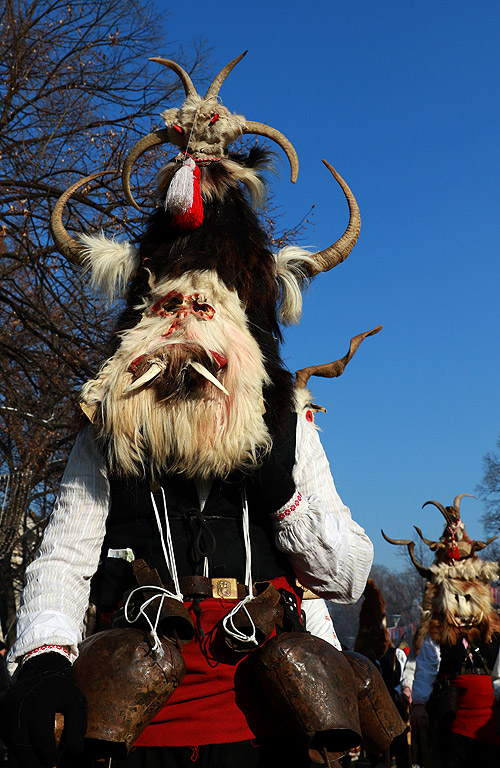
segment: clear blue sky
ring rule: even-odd
[[[339,236],[347,223],[347,209],[341,192],[320,161],[326,157],[348,181],[359,202],[363,221],[361,237],[347,262],[315,280],[306,299],[300,327],[287,331],[284,357],[291,370],[343,356],[351,336],[383,323],[384,331],[364,343],[340,380],[310,380],[317,401],[329,409],[317,418],[340,494],[375,543],[375,562],[399,569],[405,564],[379,534],[381,526],[394,538],[412,537],[415,523],[431,538],[439,537],[444,522],[435,507],[419,508],[429,498],[449,504],[457,493],[472,493],[481,478],[483,454],[494,449],[500,426],[498,387],[500,369],[498,337],[499,229],[500,5],[497,0],[418,2],[373,0],[314,2],[195,2],[171,5],[165,25],[169,39],[188,47],[193,38],[202,36],[213,49],[214,73],[245,49],[250,51],[225,82],[219,95],[228,108],[281,130],[293,143],[301,160],[298,182],[292,186],[285,162],[273,188],[286,225],[293,226],[315,202],[314,224],[300,244],[323,248]],[[473,539],[483,537],[480,501],[463,500],[463,518]]]

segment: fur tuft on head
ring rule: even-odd
[[[222,158],[226,152],[226,147],[241,136],[245,127],[245,118],[241,115],[233,114],[213,96],[206,99],[197,94],[192,94],[187,97],[182,106],[178,109],[170,108],[164,111],[161,116],[170,135],[170,140],[182,150],[194,156],[202,158]]]
[[[306,290],[310,282],[306,265],[315,265],[315,259],[308,251],[297,246],[285,246],[276,255],[276,275],[280,287],[279,316],[282,323],[287,326],[297,323],[300,319],[302,311],[302,291]]]
[[[80,234],[78,238],[84,248],[83,267],[85,272],[90,272],[90,286],[105,296],[106,300],[110,304],[125,294],[128,282],[135,274],[139,265],[139,258],[137,249],[128,242],[118,242],[113,238],[107,238],[102,231],[97,235]]]
[[[248,154],[233,152],[228,152],[228,156],[221,163],[233,177],[245,186],[250,197],[251,203],[255,208],[259,208],[264,205],[266,188],[265,181],[262,174],[270,171],[275,173],[276,169],[274,164],[275,154],[271,151],[256,145],[250,148]]]

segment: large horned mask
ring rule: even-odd
[[[394,545],[406,546],[413,564],[419,573],[427,582],[423,608],[423,622],[417,634],[419,644],[428,630],[437,641],[452,642],[458,633],[479,628],[484,635],[488,633],[491,622],[490,582],[498,578],[498,564],[479,559],[478,553],[498,537],[492,537],[485,542],[471,540],[461,519],[460,502],[471,494],[458,494],[451,505],[446,507],[436,500],[426,501],[422,508],[431,505],[437,508],[446,520],[442,536],[436,541],[425,538],[420,528],[414,526],[421,540],[435,555],[433,564],[427,568],[416,559],[414,540],[391,539],[382,531],[384,539]]]
[[[360,213],[352,191],[330,164],[323,161],[342,189],[349,208],[349,222],[341,238],[315,254],[290,245],[273,255],[269,239],[251,205],[265,186],[261,177],[265,151],[231,152],[230,145],[245,134],[256,134],[272,140],[287,154],[293,183],[297,179],[298,157],[289,140],[275,128],[230,112],[219,100],[219,89],[244,53],[221,70],[203,97],[197,92],[188,73],[174,61],[157,56],[150,60],[173,71],[180,78],[186,97],[181,107],[168,107],[162,114],[165,127],[141,138],[128,153],[122,171],[122,186],[128,203],[140,210],[130,188],[133,165],[148,151],[168,143],[178,150],[158,174],[158,203],[136,248],[132,243],[117,243],[102,235],[70,236],[62,222],[63,207],[77,190],[101,174],[93,174],[72,185],[55,204],[51,225],[57,249],[73,263],[89,267],[92,284],[112,298],[126,293],[129,314],[120,334],[118,347],[95,378],[83,385],[82,408],[97,426],[112,469],[139,475],[147,464],[161,473],[167,467],[192,476],[224,476],[236,468],[254,466],[259,455],[271,446],[271,431],[278,423],[278,416],[292,405],[292,392],[278,353],[279,325],[294,322],[300,317],[301,291],[308,278],[329,270],[346,260],[360,233]],[[361,335],[339,366],[343,369],[362,339],[376,331]]]
[[[176,73],[183,84],[186,98],[181,108],[168,108],[161,114],[166,127],[150,133],[138,141],[126,156],[122,172],[122,184],[125,197],[131,205],[140,210],[131,190],[130,179],[133,166],[145,152],[169,143],[177,147],[180,153],[168,164],[172,170],[189,156],[201,172],[201,197],[211,196],[213,189],[204,181],[203,170],[209,170],[218,164],[224,165],[233,184],[240,182],[246,186],[256,201],[262,196],[262,186],[255,173],[230,158],[227,148],[244,134],[260,135],[277,143],[285,153],[290,165],[292,182],[296,182],[299,165],[296,151],[291,143],[280,131],[261,122],[246,119],[241,115],[232,114],[218,99],[219,90],[227,76],[246,53],[246,51],[225,66],[212,82],[204,97],[198,94],[188,73],[177,62],[161,57],[152,57],[151,61],[162,64]],[[328,271],[344,261],[350,253],[359,236],[361,225],[360,211],[355,198],[347,183],[327,161],[323,162],[342,189],[349,207],[349,222],[343,235],[331,245],[320,251],[308,255],[302,250],[302,270],[309,277]],[[109,170],[94,173],[76,182],[65,191],[55,205],[51,219],[51,231],[57,248],[71,263],[80,264],[89,256],[89,246],[93,246],[87,236],[80,237],[79,241],[70,236],[63,224],[63,210],[68,201],[78,190],[99,177],[114,172]],[[107,241],[108,252],[116,251],[115,259],[129,262],[119,271],[122,285],[135,274],[137,263],[133,246],[127,243],[115,248]],[[282,257],[278,254],[278,274],[291,270],[290,264],[296,261],[294,254],[290,255],[290,247],[286,247]]]

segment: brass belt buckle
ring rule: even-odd
[[[212,588],[212,593],[214,598],[238,599],[238,593],[237,578],[211,578]]]

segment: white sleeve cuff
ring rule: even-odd
[[[13,673],[26,653],[43,645],[58,645],[66,647],[69,652],[69,659],[72,663],[78,657],[78,644],[81,640],[81,634],[78,626],[66,614],[56,611],[45,610],[22,615],[18,620],[18,639],[9,652],[7,659],[9,673]]]

